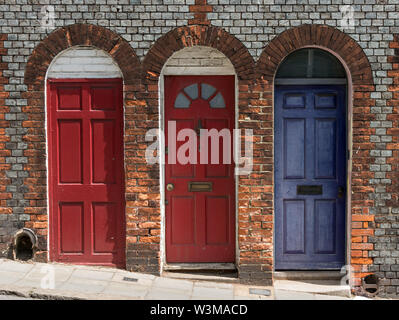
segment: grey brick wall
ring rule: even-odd
[[[399,293],[399,247],[398,243],[399,217],[399,205],[391,208],[385,203],[393,197],[385,188],[393,182],[385,176],[391,169],[391,165],[386,162],[386,158],[392,156],[391,150],[387,150],[386,146],[393,138],[385,132],[393,123],[386,118],[394,109],[386,104],[392,97],[392,92],[388,92],[388,86],[392,84],[392,78],[387,77],[387,71],[392,69],[392,65],[387,61],[387,57],[395,54],[394,49],[388,48],[394,34],[399,34],[399,0],[208,0],[208,4],[213,6],[213,11],[207,15],[211,25],[221,27],[242,41],[256,61],[264,47],[276,36],[289,28],[305,24],[324,24],[338,28],[352,37],[363,49],[371,64],[376,90],[372,95],[376,102],[372,110],[377,119],[370,124],[377,132],[370,138],[377,146],[371,152],[373,160],[369,169],[374,173],[369,182],[376,188],[376,192],[368,195],[370,199],[375,201],[375,206],[370,209],[370,213],[375,214],[377,230],[371,240],[376,246],[370,254],[374,259],[374,265],[370,267],[370,271],[377,272],[383,281],[387,294]],[[23,182],[28,173],[23,170],[23,164],[27,162],[24,152],[27,146],[22,138],[27,133],[21,124],[25,117],[20,109],[28,103],[21,95],[27,89],[23,82],[25,64],[33,49],[54,29],[76,23],[84,23],[100,25],[110,29],[124,37],[142,60],[151,46],[157,39],[175,27],[187,25],[193,15],[189,11],[189,6],[195,4],[194,0],[0,0],[0,33],[8,34],[8,40],[4,42],[4,47],[8,49],[8,55],[3,57],[2,62],[9,64],[3,74],[10,82],[4,87],[9,94],[6,104],[11,110],[4,116],[10,124],[5,133],[11,138],[5,147],[11,151],[11,155],[5,159],[12,166],[6,175],[12,180],[6,191],[13,193],[13,198],[7,201],[7,206],[13,208],[13,213],[8,215],[0,215],[0,242],[6,241],[12,232],[23,226],[24,221],[29,220],[29,215],[24,214],[24,207],[29,206],[29,201],[24,199],[23,194],[27,192]],[[55,7],[55,27],[47,30],[41,27],[42,9],[47,3]],[[341,25],[342,14],[340,10],[342,5],[353,5],[355,26],[351,29],[345,29]]]

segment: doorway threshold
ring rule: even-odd
[[[206,272],[202,271],[164,271],[162,274],[163,277],[177,279],[181,279],[195,281],[206,281],[226,283],[239,283],[238,273],[233,271],[230,272],[226,271],[220,272],[222,271],[210,271]]]
[[[221,271],[225,270],[226,271],[231,271],[236,270],[236,267],[234,263],[171,263],[163,265],[163,270],[170,271],[210,271],[208,270],[217,271],[217,270]]]
[[[328,280],[335,281],[340,280],[346,275],[343,273],[339,270],[322,270],[324,271],[316,270],[311,271],[295,270],[291,270],[289,271],[275,271],[273,274],[273,278],[276,280]]]
[[[280,294],[285,295],[283,294],[290,291],[297,292],[303,292],[331,296],[339,296],[349,298],[351,297],[351,287],[346,283],[345,275],[338,270],[331,270],[327,271],[282,271],[274,272],[274,287],[276,296]]]
[[[198,281],[210,281],[217,282],[234,283],[239,282],[238,274],[236,267],[234,263],[173,263],[164,265],[163,269],[162,276],[171,278],[191,280]]]
[[[348,284],[342,283],[336,280],[275,280],[273,285],[275,292],[276,296],[289,292],[298,292],[330,296],[339,296],[349,298],[351,297],[351,289]]]

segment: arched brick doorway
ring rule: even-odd
[[[365,149],[359,155],[359,150],[365,147],[359,145],[355,153],[352,151],[356,143],[357,137],[363,136],[362,128],[369,126],[373,115],[365,115],[362,102],[371,103],[370,94],[374,89],[372,73],[370,64],[362,49],[351,37],[337,29],[323,25],[302,25],[285,31],[270,42],[262,53],[257,63],[257,79],[266,89],[267,93],[273,96],[275,75],[279,65],[289,54],[298,49],[309,47],[316,47],[330,52],[340,60],[346,71],[348,80],[348,112],[347,117],[349,158],[347,162],[348,174],[347,184],[348,190],[347,207],[347,221],[346,240],[347,246],[346,263],[352,265],[354,272],[355,284],[360,282],[358,278],[362,276],[367,265],[363,265],[362,261],[350,256],[352,233],[352,213],[363,212],[363,207],[367,207],[367,200],[362,200],[361,191],[354,187],[353,180],[360,176],[358,169],[363,161],[362,157],[370,151]]]
[[[130,46],[121,36],[103,27],[85,24],[74,24],[57,30],[52,33],[39,44],[33,51],[27,63],[25,71],[25,83],[28,87],[25,97],[29,106],[24,110],[27,115],[28,119],[25,125],[28,131],[29,138],[36,143],[35,151],[28,154],[28,166],[42,168],[41,172],[37,171],[27,177],[24,185],[28,188],[40,188],[43,200],[48,198],[48,187],[47,183],[52,178],[48,176],[48,169],[44,166],[46,155],[46,146],[47,142],[45,128],[45,83],[47,70],[54,59],[61,53],[68,49],[81,46],[104,52],[105,57],[114,61],[119,78],[121,126],[123,121],[132,120],[130,109],[132,105],[130,101],[135,99],[134,94],[129,94],[134,86],[140,81],[141,67],[139,60]],[[43,228],[36,231],[39,237],[41,260],[55,259],[50,246],[50,252],[46,252],[47,243],[52,240],[56,241],[54,234],[48,231],[53,227],[50,220],[49,223],[43,224]],[[47,220],[47,201],[37,201],[29,211],[38,215],[34,219]],[[91,261],[95,263],[125,266],[125,247],[126,237],[122,236],[119,250],[121,254],[117,261]],[[33,178],[40,176],[41,186],[36,185]],[[124,235],[126,229],[124,218],[121,227]],[[121,134],[119,145],[123,145],[124,138]],[[124,188],[119,193],[124,199],[125,195]],[[122,89],[126,93],[124,102],[122,96]],[[130,116],[123,117],[124,110]],[[90,261],[81,261],[79,263],[90,263]],[[121,154],[122,167],[124,155]],[[106,207],[100,205],[100,211]],[[108,233],[110,239],[115,237]],[[81,70],[75,70],[78,74]],[[127,107],[123,108],[124,103]],[[97,79],[99,74],[97,71]]]
[[[173,30],[163,37],[159,39],[149,51],[143,62],[143,74],[148,87],[158,85],[161,104],[160,109],[162,124],[165,120],[164,107],[164,76],[180,76],[195,75],[201,77],[202,81],[207,78],[211,81],[211,77],[216,77],[222,75],[231,75],[236,89],[230,90],[235,100],[235,107],[238,113],[241,105],[244,106],[248,97],[245,96],[248,86],[252,85],[254,70],[254,62],[248,51],[239,40],[229,34],[222,29],[214,27],[198,26],[184,27]],[[198,65],[193,64],[188,69],[173,63],[179,60],[178,56],[187,60],[194,59],[197,63],[203,58],[202,68]],[[237,249],[233,253],[230,267],[234,268],[235,262],[239,262],[240,254],[239,244],[237,244]],[[162,258],[165,269],[171,266],[166,265],[167,260],[164,248],[167,238],[161,238],[161,249],[164,255]],[[162,196],[161,200],[163,203],[165,186],[164,174],[161,169],[161,190]],[[220,64],[208,65],[204,62],[213,56]],[[232,225],[231,233],[236,233],[236,225]],[[163,206],[162,212],[167,213],[167,207]],[[165,218],[162,218],[164,228],[166,223]],[[238,216],[240,216],[240,209],[238,209]],[[239,91],[243,92],[242,97]],[[233,122],[237,121],[233,118]],[[237,264],[237,268],[241,267]]]

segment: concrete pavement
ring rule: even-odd
[[[321,294],[321,289],[300,291],[299,287],[290,288],[289,283],[285,283],[272,287],[245,285],[237,283],[227,283],[212,281],[179,279],[167,277],[160,277],[107,267],[70,265],[55,263],[44,263],[22,262],[5,259],[0,259],[0,294],[7,295],[16,295],[27,298],[52,299],[104,299],[108,300],[121,299],[146,300],[276,300],[302,300],[351,299],[355,297]]]
[[[35,300],[37,299],[30,298],[20,297],[13,295],[0,295],[0,301],[7,300]]]

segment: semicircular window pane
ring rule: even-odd
[[[225,102],[223,97],[220,92],[210,101],[210,107],[213,108],[225,108]]]
[[[307,48],[302,50],[299,50],[292,53],[287,57],[284,60],[280,65],[276,74],[276,78],[307,78],[308,56],[308,52]]]
[[[203,83],[201,85],[201,95],[202,99],[206,100],[210,98],[215,92],[217,90],[213,86]]]
[[[197,99],[198,97],[198,86],[197,84],[193,84],[189,86],[188,85],[185,89],[184,87],[184,92],[193,100]]]
[[[312,78],[345,78],[346,74],[344,69],[342,65],[338,59],[330,53],[323,50],[313,50],[313,65]]]
[[[346,78],[346,73],[343,66],[335,56],[328,52],[320,49],[307,48],[295,51],[286,57],[280,65],[276,74],[276,78]]]
[[[184,94],[180,93],[177,97],[175,103],[175,108],[189,108],[190,104],[190,101]]]

